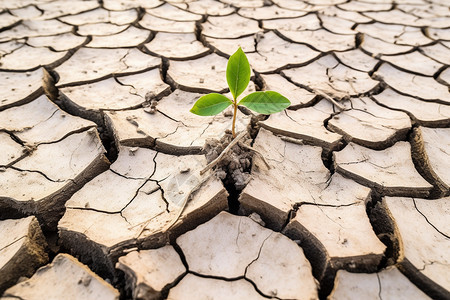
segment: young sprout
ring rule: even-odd
[[[236,137],[235,128],[237,109],[240,104],[260,114],[270,114],[280,112],[287,108],[291,104],[289,100],[277,92],[271,91],[260,91],[254,92],[246,96],[238,102],[237,99],[248,86],[250,79],[251,69],[247,58],[241,47],[229,58],[226,73],[227,82],[233,98],[232,100],[221,94],[215,93],[211,93],[203,96],[198,99],[190,111],[195,114],[202,116],[211,116],[216,115],[231,105],[233,106],[232,134],[234,139]]]

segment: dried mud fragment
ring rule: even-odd
[[[357,31],[353,29],[355,25],[356,25],[354,21],[343,19],[339,17],[335,16],[329,16],[321,14],[319,14],[319,17],[322,23],[322,27],[327,30],[333,33],[345,35],[354,34],[358,33],[357,32]]]
[[[228,15],[235,12],[235,8],[225,3],[219,2],[212,0],[195,0],[187,3],[175,1],[174,0],[171,4],[185,10],[193,13],[202,15],[215,16]]]
[[[433,3],[434,4],[436,4],[441,5],[441,6],[446,4],[445,0],[434,0]]]
[[[2,3],[2,10],[7,8],[12,10],[22,8],[27,6],[36,1],[30,0],[19,0],[12,2],[11,2],[7,0],[2,0],[1,5]]]
[[[330,205],[334,206],[349,205],[367,200],[370,190],[337,174],[331,175],[324,165],[321,159],[322,149],[314,146],[293,144],[282,140],[262,128],[255,141],[254,148],[259,151],[268,163],[270,170],[258,156],[254,156],[250,181],[239,197],[241,209],[246,213],[257,212],[268,226],[274,230],[281,230],[288,219],[291,211],[300,205],[306,203],[321,205]]]
[[[52,143],[60,140],[74,132],[80,132],[96,126],[93,122],[70,115],[60,109],[45,96],[43,95],[27,104],[10,108],[0,112],[0,130],[4,130],[12,134],[22,142],[26,147],[32,147],[46,143]]]
[[[406,300],[411,299],[424,300],[431,299],[413,284],[395,267],[390,267],[374,274],[351,273],[344,270],[339,270],[336,276],[334,289],[328,298],[329,300],[346,299],[353,299],[357,298],[366,299],[401,299]]]
[[[205,36],[204,38],[205,42],[214,48],[217,53],[226,54],[224,55],[230,56],[235,53],[237,48],[240,47],[248,56],[248,54],[256,51],[255,39],[258,37],[259,33],[256,33],[255,35],[243,37],[242,38],[230,39],[214,38]]]
[[[211,220],[184,234],[177,238],[176,243],[182,250],[190,271],[206,276],[212,276],[226,278],[230,279],[244,276],[248,267],[254,260],[258,258],[258,254],[265,241],[274,233],[270,230],[262,227],[249,218],[235,216],[222,212]]]
[[[312,276],[312,271],[310,263],[305,257],[303,252],[296,243],[281,234],[273,233],[263,242],[257,259],[250,264],[246,271],[245,277],[255,284],[263,294],[284,299],[317,299],[317,286],[315,280]],[[280,280],[284,274],[290,274],[290,276],[284,280]]]
[[[142,44],[150,38],[150,31],[148,30],[140,29],[132,26],[127,29],[119,33],[111,35],[103,36],[93,36],[92,41],[87,44],[86,47],[91,48],[108,48],[131,47],[136,47]]]
[[[41,66],[50,66],[55,65],[63,61],[66,56],[67,52],[58,52],[52,51],[47,48],[36,48],[25,45],[17,49],[11,53],[0,56],[0,69],[4,70],[13,71],[21,71],[32,70],[40,67]]]
[[[450,235],[448,218],[442,217],[450,213],[450,197],[433,200],[410,198],[387,197],[383,200],[383,206],[396,225],[394,232],[399,240],[400,247],[399,252],[398,266],[399,270],[417,286],[429,296],[434,299],[446,299],[450,297],[450,280],[447,275],[450,269],[450,264],[448,256],[450,249]]]
[[[195,33],[196,26],[194,21],[178,21],[161,18],[146,13],[142,19],[139,22],[140,25],[145,28],[154,31],[162,32],[179,33]]]
[[[393,65],[399,68],[404,70],[413,72],[421,75],[428,76],[432,76],[439,70],[443,67],[443,64],[437,62],[431,59],[417,51],[405,54],[392,56],[380,56],[381,60],[389,62]]]
[[[411,145],[407,142],[398,142],[391,147],[384,150],[372,150],[350,142],[343,150],[333,153],[335,167],[336,171],[362,184],[374,189],[383,195],[394,196],[420,196],[427,197],[433,186],[418,174],[414,166],[411,156]]]
[[[414,46],[404,45],[399,45],[392,43],[387,42],[377,38],[374,38],[368,35],[364,35],[364,37],[360,47],[364,51],[370,54],[374,57],[378,57],[381,55],[394,55],[406,53],[412,50]]]
[[[254,8],[241,8],[237,13],[242,16],[250,19],[261,20],[266,20],[282,18],[294,18],[304,16],[308,12],[297,11],[278,7],[278,6],[273,5],[271,6],[266,6]]]
[[[298,43],[306,44],[317,50],[322,52],[339,51],[345,51],[350,50],[355,48],[355,34],[349,34],[346,35],[342,34],[338,34],[332,33],[323,29],[319,29],[315,30],[291,31],[283,30],[279,30],[279,33],[286,38],[291,41]]]
[[[35,214],[46,228],[54,228],[64,210],[64,203],[71,195],[88,181],[106,168],[109,164],[104,155],[105,151],[95,129],[91,128],[80,133],[74,133],[59,141],[52,143],[38,145],[32,153],[15,163],[0,174],[0,185],[4,187],[0,196],[0,203],[1,211],[0,218],[4,219],[12,212],[24,215]]]
[[[201,24],[202,30],[202,35],[215,38],[237,38],[246,36],[254,34],[260,31],[257,21],[248,19],[240,16],[236,14],[232,14],[227,16],[219,16],[209,17],[206,22]],[[234,26],[230,26],[231,23]]]
[[[43,93],[41,85],[42,75],[42,69],[37,70],[24,73],[14,72],[0,72],[0,111],[14,106],[23,104],[31,101]]]
[[[273,3],[283,8],[287,9],[303,11],[307,11],[307,12],[319,10],[323,8],[324,8],[324,6],[311,4],[306,2],[302,2],[294,0],[274,0]]]
[[[450,68],[446,68],[443,72],[441,72],[438,78],[438,80],[439,80],[445,84],[449,85],[450,87]]]
[[[213,138],[217,139],[224,135],[225,130],[230,128],[232,120],[231,107],[223,113],[215,116],[205,117],[198,116],[188,112],[194,103],[200,98],[201,94],[192,93],[176,90],[170,95],[158,101],[157,110],[154,114],[149,113],[149,108],[142,108],[134,110],[111,112],[105,114],[107,123],[111,126],[116,142],[123,145],[128,146],[154,147],[166,153],[177,154],[199,153],[208,138]],[[246,116],[238,110],[237,131],[244,130],[250,121],[250,117]]]
[[[43,13],[43,12],[33,5],[29,5],[27,6],[10,10],[10,13],[16,16],[21,18],[23,20],[31,20],[40,18]]]
[[[450,94],[447,86],[438,83],[435,79],[428,77],[411,74],[399,70],[385,63],[374,73],[374,76],[381,79],[393,89],[403,94],[420,98],[425,100],[436,101],[447,104],[450,104]]]
[[[160,299],[162,290],[175,283],[181,276],[185,274],[186,270],[178,254],[171,245],[167,245],[161,248],[149,250],[132,251],[126,255],[119,258],[116,268],[125,272],[126,281],[126,285],[130,287],[132,293],[133,299]]]
[[[263,26],[261,26],[265,29],[281,31],[290,31],[294,32],[298,31],[309,30],[313,31],[321,28],[320,21],[316,14],[308,14],[302,17],[281,19],[267,20],[262,21]]]
[[[446,47],[450,49],[450,41],[441,41],[442,44]]]
[[[390,88],[386,88],[382,93],[372,96],[377,102],[389,108],[406,112],[413,116],[413,119],[417,121],[420,125],[434,127],[442,127],[450,125],[450,106],[433,102],[427,102],[411,97],[399,94]]]
[[[211,220],[199,226],[195,229],[180,236],[176,241],[185,256],[190,271],[203,276],[213,276],[217,278],[234,279],[243,277],[253,283],[262,294],[268,297],[277,297],[287,299],[308,299],[317,298],[317,287],[311,272],[311,268],[302,251],[295,243],[279,233],[274,232],[261,226],[249,218],[245,217],[234,216],[225,212],[222,212]],[[293,276],[284,280],[277,280],[287,273]],[[208,293],[216,294],[221,290],[216,287]],[[184,277],[180,284],[188,278]],[[179,289],[177,285],[174,289]]]
[[[57,20],[25,20],[18,25],[8,30],[0,32],[0,42],[9,41],[9,40],[25,38],[43,36],[51,36],[71,32],[73,29],[73,27]]]
[[[344,0],[317,0],[316,2],[315,0],[316,7],[320,8],[320,10],[328,6],[336,6],[343,3],[344,3],[348,2]]]
[[[344,3],[348,2],[344,0],[318,0],[316,1],[314,6],[320,10],[329,6],[335,6]]]
[[[336,16],[342,19],[343,19],[359,23],[364,23],[371,22],[371,19],[365,16],[358,12],[346,10],[341,9],[339,6],[329,6],[325,8],[320,10],[320,13],[324,15],[331,16]]]
[[[75,133],[66,137],[60,141],[53,143],[39,145],[33,153],[13,165],[14,167],[22,170],[33,171],[38,171],[43,173],[50,179],[57,182],[68,181],[73,179],[94,161],[102,158],[104,151],[103,147],[95,129],[90,129],[79,133]],[[55,165],[49,163],[49,160],[59,162]]]
[[[120,147],[118,159],[111,165],[111,169],[99,175],[74,194],[66,204],[66,212],[58,225],[62,244],[81,257],[82,261],[89,263],[95,260],[94,270],[109,278],[114,277],[114,265],[125,249],[138,246],[145,249],[161,247],[184,232],[193,228],[227,207],[227,193],[221,182],[209,173],[201,177],[198,172],[206,166],[206,159],[202,156],[174,156],[162,154],[149,149]]]
[[[426,18],[445,17],[450,17],[450,12],[448,12],[444,5],[438,3],[440,1],[435,1],[436,3],[431,3],[428,5],[420,5],[422,1],[414,1],[410,3],[401,4],[399,3],[396,7],[400,10],[406,13],[416,16],[420,18]]]
[[[108,10],[116,10],[118,11],[130,9],[138,7],[147,8],[147,9],[156,7],[164,3],[163,1],[157,0],[123,0],[119,1],[113,0],[103,0],[103,7]]]
[[[118,34],[121,32],[125,31],[130,26],[126,25],[118,25],[109,23],[101,22],[102,23],[86,24],[85,24],[78,26],[76,31],[79,35],[84,36],[108,36]]]
[[[224,58],[216,54],[211,54],[197,59],[185,61],[170,61],[170,65],[167,73],[168,79],[172,81],[177,88],[192,92],[205,92],[203,93],[214,92],[223,93],[227,91],[228,87],[225,79],[226,77],[226,73],[227,59]]]
[[[75,53],[71,58],[55,69],[60,78],[57,84],[58,88],[70,85],[77,85],[89,82],[96,81],[109,77],[113,75],[134,73],[157,67],[161,64],[161,59],[143,53],[136,49],[127,49],[123,48],[111,49],[96,49],[82,48]]]
[[[378,62],[378,60],[366,54],[358,48],[358,49],[351,50],[343,52],[335,52],[336,57],[338,58],[341,63],[347,66],[360,71],[365,72],[369,72],[373,70]]]
[[[331,55],[327,55],[305,66],[291,69],[283,70],[282,74],[289,78],[296,83],[302,86],[306,86],[314,90],[325,93],[334,98],[340,99],[350,96],[354,96],[369,92],[375,88],[380,82],[371,79],[367,73],[354,70],[340,63]]]
[[[404,12],[398,9],[394,9],[387,11],[370,11],[364,12],[364,15],[369,17],[376,21],[382,22],[386,22],[386,20],[389,20],[389,23],[393,24],[406,25],[416,27],[426,27],[426,26],[438,28],[448,28],[448,18],[443,17],[423,18],[419,18],[413,15]]]
[[[67,254],[58,254],[50,264],[39,269],[31,278],[20,283],[7,290],[4,294],[5,297],[34,300],[47,298],[60,299],[80,299],[93,300],[97,299],[114,300],[119,300],[119,292],[75,258]]]
[[[295,240],[299,240],[299,244],[304,248],[305,253],[312,264],[314,276],[321,282],[321,289],[326,290],[331,288],[330,282],[337,270],[344,269],[353,272],[375,272],[384,255],[385,245],[378,239],[373,230],[366,213],[366,206],[362,200],[351,205],[345,206],[302,205],[298,210],[295,217],[289,222],[283,232],[289,237]]]
[[[76,35],[72,33],[65,33],[56,35],[52,36],[34,37],[27,39],[27,44],[33,47],[46,47],[51,48],[57,51],[64,51],[77,48],[86,42],[87,38]]]
[[[6,220],[0,221],[0,233],[2,237],[0,244],[0,295],[6,289],[14,285],[19,278],[25,276],[30,277],[37,269],[48,261],[48,254],[45,252],[47,245],[36,217],[31,216],[26,218],[13,220]]]
[[[173,59],[193,59],[202,56],[211,50],[205,47],[200,41],[198,41],[194,33],[172,33],[158,32],[152,41],[144,45],[150,52],[160,55],[166,58]],[[175,48],[174,45],[178,45]]]
[[[161,80],[159,69],[154,69],[149,71],[132,75],[118,77],[106,79],[98,82],[77,86],[69,86],[60,89],[59,99],[61,100],[65,108],[75,114],[94,121],[98,124],[103,124],[103,112],[108,111],[125,110],[140,107],[145,103],[150,105],[150,101],[160,98],[170,92],[170,87]],[[149,92],[153,93],[153,99],[147,99],[146,96]]]
[[[158,17],[162,16],[166,19],[176,21],[198,21],[202,19],[202,16],[198,14],[194,14],[181,9],[174,6],[168,3],[166,3],[162,5],[155,8],[147,9],[146,12],[151,15]]]
[[[432,40],[423,34],[421,28],[402,25],[397,25],[380,23],[376,23],[360,24],[356,27],[356,30],[362,33],[366,34],[365,37],[369,36],[376,39],[383,41],[387,43],[408,46],[413,46],[426,45],[432,42]]]
[[[22,20],[18,17],[10,14],[11,13],[5,12],[4,12],[0,14],[0,29],[2,29],[8,27],[13,26]]]
[[[228,4],[231,6],[243,8],[251,8],[260,7],[264,6],[264,1],[262,0],[222,0],[221,2]]]
[[[444,64],[450,65],[450,48],[444,47],[441,43],[437,43],[432,45],[421,47],[419,49],[420,52],[433,59]]]
[[[276,34],[271,31],[267,33],[259,35],[260,40],[256,47],[256,53],[248,53],[247,56],[251,67],[256,71],[261,73],[274,72],[282,68],[285,68],[291,66],[303,64],[316,58],[320,53],[306,46],[292,43],[286,41],[277,36]]]
[[[13,139],[8,133],[0,131],[0,167],[6,167],[13,163],[25,155],[27,149],[17,142],[13,140]]]
[[[449,195],[450,193],[450,153],[448,145],[450,145],[450,128],[436,128],[418,127],[414,129],[412,137],[413,153],[413,157],[420,170],[428,180],[438,187],[440,196]]]
[[[66,1],[55,1],[43,3],[38,3],[37,7],[42,14],[38,19],[52,19],[67,15],[76,15],[83,12],[95,9],[99,7],[99,3],[95,1],[72,0],[68,2]]]
[[[201,277],[192,274],[188,274],[173,288],[170,291],[167,299],[173,300],[192,299],[213,299],[217,300],[238,299],[248,299],[261,300],[268,299],[258,293],[254,288],[252,284],[244,279],[239,279],[231,281],[227,281],[218,279]]]
[[[370,11],[390,11],[392,7],[392,3],[385,1],[380,2],[382,3],[371,2],[371,1],[367,2],[361,1],[350,1],[352,2],[343,3],[338,5],[338,7],[344,10],[349,11],[363,12]]]
[[[293,84],[286,79],[282,76],[278,74],[269,74],[265,75],[261,74],[261,77],[263,81],[265,90],[277,90],[281,91],[283,95],[290,100],[291,104],[290,108],[295,109],[313,104],[316,97],[316,95],[304,89]]]
[[[59,18],[63,22],[74,25],[79,25],[92,24],[104,22],[111,23],[117,25],[125,25],[133,23],[137,19],[138,15],[136,9],[132,9],[121,11],[109,11],[103,8],[99,8],[82,13],[76,15],[72,15]]]
[[[14,40],[6,42],[0,43],[0,52],[1,56],[0,58],[2,58],[11,54],[23,47],[25,46],[26,40],[24,39],[17,39],[19,40]],[[1,67],[1,63],[0,65]]]
[[[311,107],[301,108],[295,111],[287,110],[278,114],[271,115],[267,120],[259,122],[262,127],[274,133],[302,140],[310,144],[320,146],[328,150],[335,150],[340,146],[342,137],[340,134],[332,132],[326,129],[324,125],[324,121],[329,118],[334,113],[333,109],[333,105],[326,100],[321,100],[319,103]]]
[[[406,113],[388,109],[378,105],[372,100],[366,97],[360,98],[351,98],[350,103],[345,102],[347,109],[333,116],[328,122],[328,126],[332,131],[342,135],[347,142],[353,142],[366,147],[374,149],[384,149],[396,143],[397,141],[405,139],[411,127],[411,122],[409,117]]]

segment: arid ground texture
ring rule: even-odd
[[[0,299],[5,300],[212,299],[381,299],[450,299],[450,0],[73,0],[0,0]],[[208,118],[188,112],[200,96],[213,92],[230,96],[226,79],[227,60],[241,46],[251,64],[251,80],[246,92],[274,90],[292,101],[287,110],[268,116],[254,113],[244,107],[238,110],[237,132],[241,134],[231,147],[232,109]]]

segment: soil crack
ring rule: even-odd
[[[240,206],[238,199],[241,192],[250,180],[250,171],[254,152],[248,149],[253,141],[248,132],[242,132],[241,135],[244,134],[240,142],[249,147],[243,147],[237,142],[225,153],[221,154],[233,140],[231,133],[227,131],[225,135],[220,140],[212,139],[207,139],[202,151],[205,154],[208,164],[216,160],[215,167],[215,174],[223,183],[229,194],[228,201],[229,211],[232,213],[237,214]]]
[[[438,229],[435,225],[431,223],[425,214],[421,211],[420,210],[417,206],[416,199],[414,198],[412,198],[414,205],[415,209],[424,217],[427,223],[435,229],[435,230],[448,239],[450,239],[450,236],[444,233]]]

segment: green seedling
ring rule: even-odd
[[[277,92],[271,91],[260,91],[254,92],[237,101],[238,96],[242,94],[249,84],[251,71],[248,60],[241,47],[229,58],[226,73],[227,82],[233,98],[232,100],[221,94],[215,93],[211,93],[203,96],[198,99],[190,111],[195,114],[202,116],[212,116],[218,114],[231,105],[233,106],[232,134],[234,139],[236,137],[235,128],[237,109],[240,104],[260,114],[271,114],[283,111],[291,104],[289,100]]]

